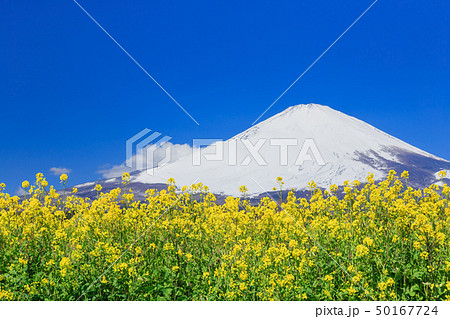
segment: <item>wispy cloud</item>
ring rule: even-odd
[[[17,196],[21,196],[25,195],[25,191],[22,187],[18,187],[15,192],[16,197]]]
[[[103,178],[112,178],[121,176],[125,172],[131,172],[135,170],[149,169],[157,166],[159,162],[163,160],[167,160],[167,163],[173,162],[183,157],[188,156],[192,154],[192,147],[187,144],[173,144],[169,142],[165,142],[164,147],[157,148],[152,154],[152,156],[146,156],[146,151],[149,146],[140,150],[129,160],[133,163],[137,163],[137,167],[133,168],[129,167],[124,163],[120,165],[116,165],[110,168],[100,170],[96,173],[101,173]],[[170,156],[167,156],[168,149],[170,149]]]
[[[58,176],[62,174],[68,174],[72,172],[72,169],[60,167],[53,167],[49,170],[53,175]]]

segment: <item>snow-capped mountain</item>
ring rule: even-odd
[[[140,171],[133,174],[132,182],[141,187],[152,184],[162,185],[170,178],[175,178],[177,186],[189,185],[197,181],[207,185],[213,193],[227,195],[239,195],[239,186],[246,185],[249,194],[254,196],[270,191],[276,186],[277,177],[282,177],[284,182],[283,189],[304,190],[310,181],[314,181],[318,187],[328,188],[331,184],[342,185],[346,181],[360,180],[365,181],[368,174],[373,173],[376,180],[383,179],[392,168],[399,173],[407,169],[410,173],[410,185],[417,187],[425,187],[437,181],[437,171],[450,169],[450,162],[421,150],[385,133],[362,121],[326,106],[315,104],[293,106],[274,116],[225,141],[217,142],[209,146],[201,148],[194,146],[193,154],[149,171]]]
[[[450,162],[423,151],[387,134],[364,122],[323,105],[309,104],[293,106],[226,141],[216,143],[208,147],[194,150],[194,155],[183,158],[152,171],[152,175],[142,171],[134,181],[144,183],[162,183],[172,176],[179,185],[189,185],[197,180],[210,187],[213,192],[234,195],[239,195],[239,185],[246,185],[249,194],[258,194],[272,189],[276,184],[277,177],[282,177],[285,183],[284,188],[304,189],[310,181],[314,181],[319,187],[328,187],[332,184],[341,185],[347,180],[365,180],[369,172],[374,174],[376,180],[383,178],[391,168],[398,171],[409,170],[415,186],[427,186],[435,181],[435,171],[450,168]]]

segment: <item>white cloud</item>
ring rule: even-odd
[[[22,187],[18,187],[15,192],[16,197],[17,196],[21,196],[25,195],[25,191]]]
[[[98,171],[104,179],[119,177],[125,172],[131,172],[137,170],[149,169],[169,163],[174,162],[183,157],[192,155],[192,148],[187,144],[173,144],[168,142],[152,151],[148,152],[149,148],[155,147],[155,145],[150,145],[140,151],[129,159],[124,163],[120,165],[116,165],[108,169],[105,169]],[[133,164],[128,166],[126,165],[132,163]]]
[[[49,170],[53,175],[58,176],[62,174],[68,174],[72,172],[72,170],[67,168],[57,167],[53,167]]]

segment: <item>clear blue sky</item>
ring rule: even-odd
[[[80,4],[160,82],[199,122],[199,127],[169,99],[71,0],[27,1],[2,0],[0,6],[0,78],[1,132],[0,182],[4,182],[13,193],[24,179],[33,180],[36,172],[44,172],[54,184],[57,177],[50,178],[49,168],[57,166],[73,169],[69,180],[73,184],[99,178],[97,171],[106,165],[121,164],[125,159],[125,140],[146,127],[173,137],[173,143],[190,143],[193,138],[227,138],[245,130],[373,1],[323,1],[319,0],[295,1],[192,1],[79,0]],[[413,145],[450,160],[450,127],[449,123],[450,89],[450,2],[445,0],[423,1],[380,1],[265,115],[264,119],[281,111],[290,105],[313,102],[327,105],[359,118]]]

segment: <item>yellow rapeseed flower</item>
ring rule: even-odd
[[[379,282],[381,283],[378,283],[378,286],[381,291],[384,291],[387,287],[387,283],[383,282]]]
[[[362,257],[367,255],[369,253],[369,249],[366,246],[362,245],[358,245],[356,248],[356,254],[358,257]]]
[[[44,175],[41,173],[37,173],[36,176],[36,182],[38,183],[43,179]]]
[[[246,186],[244,185],[243,185],[239,187],[239,192],[244,193],[246,193],[248,190]]]
[[[371,247],[373,244],[373,239],[369,238],[370,237],[365,237],[363,241],[363,245],[364,244],[369,247]]]
[[[25,265],[29,262],[27,260],[21,257],[19,257],[19,263],[23,265]]]
[[[353,300],[370,300],[372,296],[379,300],[423,300],[450,299],[450,283],[447,278],[450,272],[450,248],[447,244],[450,233],[450,187],[430,187],[420,190],[406,184],[404,172],[401,178],[391,171],[389,178],[376,183],[371,175],[369,183],[347,182],[343,189],[346,197],[337,196],[338,186],[331,186],[329,192],[310,184],[313,189],[304,196],[292,193],[277,200],[265,197],[254,205],[239,197],[224,198],[221,205],[201,182],[185,188],[183,192],[152,189],[145,192],[144,201],[137,200],[143,193],[130,190],[127,183],[94,199],[75,197],[76,189],[66,196],[59,197],[54,187],[43,190],[46,181],[42,174],[38,174],[36,186],[27,185],[26,192],[32,195],[21,198],[4,193],[4,186],[0,183],[0,241],[4,243],[0,256],[5,262],[0,279],[0,300],[41,300],[54,298],[69,299],[71,292],[84,290],[100,274],[97,290],[94,285],[82,299],[147,300],[178,297],[177,291],[183,291],[183,298],[197,300],[332,300],[346,298]],[[411,272],[412,280],[404,280],[398,276],[398,261]],[[344,269],[332,266],[324,251],[345,265]],[[43,271],[31,277],[22,272],[40,265]],[[21,283],[13,285],[11,274],[19,275]],[[155,282],[159,282],[162,289],[146,289]],[[112,264],[107,280],[102,271]],[[276,190],[282,191],[282,179],[278,179]],[[321,282],[315,289],[311,286],[318,277]],[[95,190],[105,192],[100,186]],[[405,291],[414,292],[412,297]]]
[[[409,177],[409,172],[407,171],[403,171],[401,175],[401,178],[406,179],[410,178]]]

